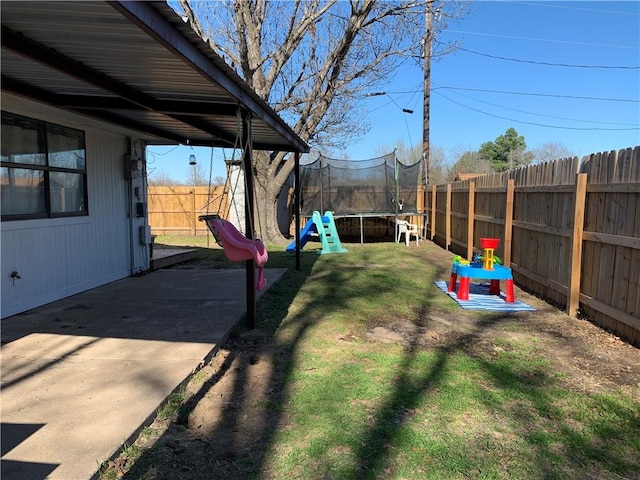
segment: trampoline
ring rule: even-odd
[[[384,218],[394,218],[394,222],[401,216],[425,217],[425,212],[418,212],[418,187],[421,177],[421,162],[409,166],[399,161],[394,152],[383,156],[364,160],[349,160],[329,158],[321,155],[314,162],[300,166],[300,212],[302,217],[311,217],[314,211],[332,211],[335,218],[360,218],[360,241],[364,243],[364,219],[377,217]]]

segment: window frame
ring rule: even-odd
[[[35,213],[1,214],[1,222],[23,220],[89,216],[87,173],[87,166],[86,131],[34,118],[8,111],[1,110],[3,125],[5,118],[11,116],[21,121],[26,120],[38,125],[37,135],[43,137],[43,152],[36,152],[44,154],[44,164],[0,161],[0,168],[31,170],[42,172],[43,180],[45,211]],[[81,143],[79,150],[83,152],[84,163],[83,168],[73,168],[54,166],[50,165],[51,161],[49,149],[49,133],[58,129],[71,131],[80,139]],[[84,209],[76,211],[54,212],[53,207],[52,195],[53,191],[51,177],[51,173],[56,173],[80,175],[81,181],[81,199]]]

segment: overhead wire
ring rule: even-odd
[[[180,145],[177,145],[173,148],[163,153],[156,152],[152,152],[147,149],[148,152],[154,154],[152,155],[162,156],[166,155],[172,152],[183,145],[182,144],[178,144]]]
[[[549,94],[530,92],[521,92],[500,90],[482,89],[464,87],[446,86],[441,86],[442,89],[475,91],[491,93],[495,93],[515,95],[550,97],[557,98],[576,99],[585,100],[604,101],[619,102],[640,103],[640,99],[627,99],[617,98],[597,97],[581,96],[571,95]]]
[[[640,103],[640,99],[617,98],[530,92],[524,92],[448,86],[436,86],[430,90],[449,101],[460,106],[486,115],[519,123],[557,129],[595,131],[619,131],[640,130],[638,124],[603,122],[567,118],[541,114],[519,110],[484,101],[458,93],[462,96],[497,107],[522,113],[561,120],[608,125],[631,126],[627,128],[585,127],[576,127],[551,125],[514,119],[490,113],[458,102],[436,90],[461,90],[512,95],[558,98],[593,101],[635,103]],[[545,62],[526,59],[507,57],[484,53],[460,47],[456,48],[465,52],[498,60],[554,67],[590,69],[631,70],[639,70],[640,66],[596,65]],[[444,30],[444,32],[461,33],[544,42],[626,49],[639,49],[640,46],[616,45],[536,38],[457,30]],[[414,95],[422,89],[421,85],[414,90],[402,91],[387,91],[387,94],[405,94],[410,93]],[[592,9],[580,9],[608,13],[625,14],[628,12]],[[511,2],[540,6],[552,6],[560,8],[560,6],[527,2]],[[442,45],[447,45],[442,42],[436,42]]]
[[[636,124],[625,123],[621,122],[606,122],[563,117],[556,116],[537,113],[513,108],[486,101],[467,95],[457,92],[453,92],[459,95],[465,97],[478,102],[483,103],[500,108],[530,115],[556,119],[563,120],[586,123],[590,123],[608,125],[618,125],[635,126]],[[445,89],[447,87],[441,87]]]
[[[455,104],[467,109],[496,118],[512,121],[517,123],[549,128],[563,129],[568,130],[591,131],[627,131],[640,130],[640,127],[620,128],[583,127],[573,127],[553,125],[524,121],[498,115],[494,114],[465,105],[450,98],[440,92],[436,91],[436,94]]]
[[[510,1],[509,3],[525,5],[541,7],[550,8],[567,9],[572,10],[592,12],[601,13],[605,13],[625,15],[632,16],[640,16],[640,12],[638,13],[621,11],[617,10],[609,10],[590,8],[579,7],[563,5],[559,5],[553,2],[542,2],[538,3],[534,2],[518,1]]]
[[[590,120],[578,119],[548,115],[516,109],[502,105],[478,99],[461,93],[455,92],[457,94],[478,102],[485,103],[489,105],[526,114],[554,119],[606,125],[620,125],[635,126],[636,124],[617,122],[606,122]],[[417,85],[414,90],[392,91],[386,92],[387,96],[391,94],[410,94],[415,95],[421,92],[421,85]],[[433,84],[431,92],[438,93],[437,90],[466,90],[462,87],[442,86],[437,84]],[[527,94],[523,92],[509,92],[475,89],[479,91],[494,93],[518,93]],[[388,102],[370,111],[372,112],[379,110],[387,106],[392,102]],[[456,101],[456,103],[466,108],[466,105]],[[595,97],[596,100],[606,100],[599,97]],[[580,98],[583,99],[595,99],[590,97]],[[440,95],[444,98],[450,99],[444,95]],[[539,94],[538,95],[544,96],[547,94]]]
[[[443,33],[460,33],[474,35],[523,40],[543,42],[552,43],[556,43],[578,45],[593,47],[618,48],[623,49],[632,49],[636,50],[640,48],[637,46],[618,45],[582,42],[566,40],[558,40],[541,38],[516,36],[499,34],[482,32],[477,32],[458,30],[448,29],[443,31]]]
[[[578,96],[539,93],[535,92],[523,92],[485,89],[477,89],[465,87],[449,86],[444,85],[431,89],[434,90],[442,89],[447,90],[466,90],[492,93],[496,93],[516,95],[529,95],[545,97],[552,97],[583,100],[606,101],[613,101],[635,103],[640,103],[640,99],[630,99],[614,98],[600,97]],[[393,91],[387,91],[388,94],[406,94],[410,93],[413,94],[421,90],[395,90]]]
[[[458,50],[477,55],[500,60],[522,63],[538,65],[573,68],[594,69],[626,69],[631,70],[636,69],[640,69],[640,66],[619,66],[597,65],[587,65],[575,64],[559,63],[545,62],[505,57],[483,53],[461,47],[457,47]]]

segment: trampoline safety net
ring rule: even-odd
[[[312,215],[313,211],[332,211],[337,215],[372,213],[388,213],[408,214],[417,212],[417,191],[421,173],[421,164],[405,165],[397,159],[394,152],[381,157],[359,161],[334,159],[322,156],[312,163],[300,166],[301,215]]]

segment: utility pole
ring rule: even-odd
[[[426,1],[425,28],[425,35],[423,41],[424,79],[423,116],[423,159],[424,163],[423,174],[423,183],[425,187],[425,200],[426,198],[426,187],[429,182],[430,162],[430,78],[431,74],[430,69],[431,64],[432,42],[433,38],[432,31],[432,0]]]
[[[423,224],[424,230],[424,238],[429,238],[427,234],[427,225],[436,220],[428,217],[428,196],[427,185],[429,184],[430,162],[430,70],[432,46],[432,0],[427,0],[426,4],[425,23],[425,34],[423,40],[422,51],[424,66],[423,119],[423,190],[424,220]]]

